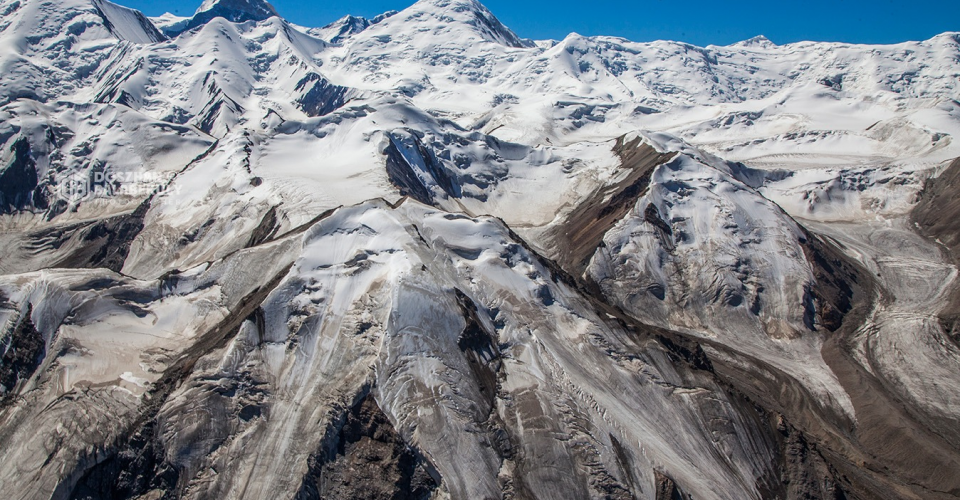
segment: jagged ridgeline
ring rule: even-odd
[[[0,0],[0,323],[0,494],[11,499],[708,499],[951,499],[960,497],[960,361],[955,201],[960,143],[960,33],[886,46],[804,42],[779,46],[762,36],[724,47],[571,35],[559,41],[522,39],[474,0],[427,0],[369,19],[349,16],[319,29],[296,26],[263,0],[206,0],[191,17],[150,17],[104,0]]]

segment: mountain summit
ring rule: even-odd
[[[731,46],[736,47],[745,47],[760,48],[767,49],[777,47],[774,43],[764,35],[759,35],[749,39],[738,42],[731,45]]]
[[[404,18],[410,20],[420,20],[426,13],[433,14],[441,23],[461,23],[469,26],[484,39],[517,48],[532,46],[529,42],[522,39],[506,26],[487,8],[477,0],[421,0],[400,13],[409,15]]]
[[[343,17],[321,28],[313,29],[309,30],[309,33],[331,43],[339,43],[353,35],[362,31],[398,13],[397,11],[389,11],[370,19],[349,15]]]
[[[274,7],[265,0],[206,0],[189,20],[183,24],[175,27],[176,31],[182,32],[204,24],[215,18],[220,17],[229,21],[239,23],[250,21],[261,21],[279,15]]]
[[[194,17],[202,15],[221,16],[233,22],[244,22],[250,20],[264,20],[270,17],[278,15],[273,6],[269,3],[263,0],[207,0],[198,8]]]

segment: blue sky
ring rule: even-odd
[[[731,43],[761,34],[778,43],[806,40],[864,43],[893,43],[901,41],[926,39],[945,31],[960,31],[960,1],[918,0],[907,2],[888,0],[814,0],[803,2],[787,2],[774,0],[714,1],[692,0],[688,1],[652,0],[627,1],[611,0],[570,1],[562,0],[487,0],[483,3],[507,25],[523,37],[539,39],[549,38],[560,39],[572,31],[585,35],[615,35],[638,41],[664,39],[679,40],[699,45]],[[339,2],[327,0],[273,0],[273,4],[282,16],[291,21],[305,26],[321,26],[347,14],[371,17],[387,10],[402,10],[415,0],[356,0]],[[120,4],[139,9],[152,16],[170,11],[186,16],[191,15],[202,0],[113,0]]]

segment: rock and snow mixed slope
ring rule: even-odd
[[[426,0],[372,19],[348,17],[320,29],[291,25],[263,0],[207,0],[190,18],[151,18],[104,0],[1,0],[0,5],[0,419],[0,492],[12,498],[723,498],[955,498],[960,496],[960,358],[955,325],[960,304],[951,209],[960,145],[960,33],[884,47],[809,42],[778,46],[761,37],[721,48],[571,35],[560,41],[523,40],[475,0]]]

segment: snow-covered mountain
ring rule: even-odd
[[[370,19],[349,16],[319,29],[292,25],[264,0],[206,0],[191,17],[152,18],[104,0],[0,0],[0,485],[8,498],[593,498],[639,499],[960,498],[960,354],[955,190],[960,161],[960,32],[889,46],[805,42],[779,46],[762,36],[725,47],[570,35],[560,41],[524,40],[475,0],[428,0]]]

